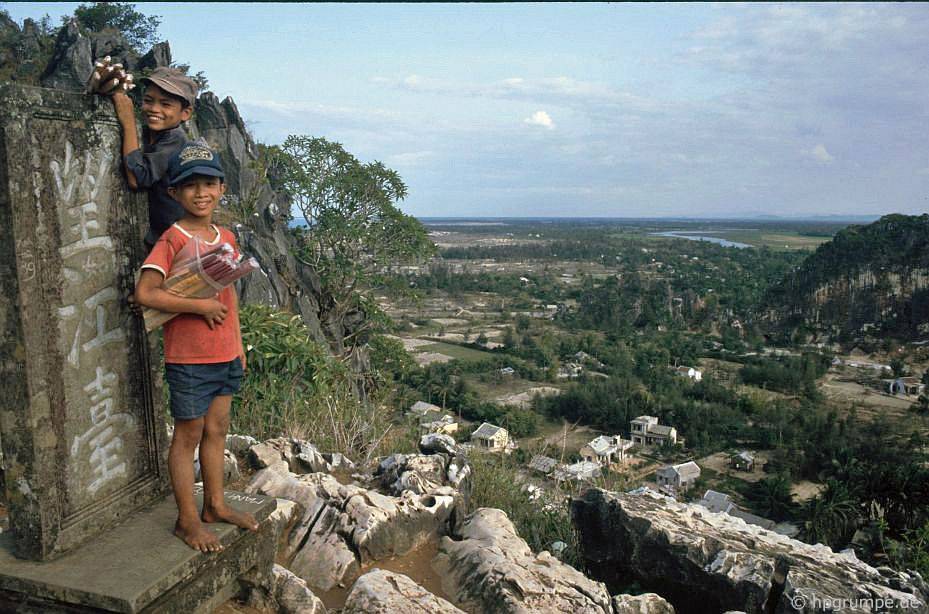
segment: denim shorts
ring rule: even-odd
[[[177,420],[189,420],[201,418],[206,415],[209,405],[216,396],[231,395],[238,391],[244,374],[240,358],[220,363],[193,364],[165,363],[166,379],[170,392],[170,408],[172,417]]]

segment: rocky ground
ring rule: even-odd
[[[279,537],[276,561],[269,585],[254,588],[225,606],[224,612],[342,613],[501,612],[663,613],[680,612],[818,612],[842,598],[855,601],[849,612],[887,611],[879,605],[893,603],[912,612],[928,612],[929,587],[918,575],[873,568],[848,554],[838,554],[825,547],[809,545],[745,524],[741,520],[645,491],[613,493],[593,488],[571,503],[588,569],[586,575],[547,552],[533,553],[504,512],[488,508],[472,509],[470,498],[471,466],[450,437],[429,434],[420,442],[420,454],[388,456],[370,467],[357,467],[342,455],[322,453],[309,442],[280,438],[259,443],[250,438],[230,436],[227,475],[243,475],[246,491],[278,498],[274,527]],[[620,592],[629,585],[654,592],[633,595]]]

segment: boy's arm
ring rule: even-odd
[[[210,329],[214,329],[215,325],[222,323],[228,311],[227,307],[217,300],[212,298],[203,299],[182,297],[171,293],[161,288],[163,276],[159,271],[149,268],[144,268],[135,289],[136,302],[144,306],[172,313],[188,313],[200,315],[205,319]]]
[[[137,178],[128,165],[127,156],[140,148],[135,118],[134,106],[131,98],[125,92],[118,91],[111,96],[118,120],[122,129],[122,153],[127,180],[130,189],[135,190],[139,189]]]

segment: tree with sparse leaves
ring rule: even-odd
[[[80,26],[91,32],[99,32],[109,28],[119,31],[133,47],[139,50],[144,50],[158,42],[158,29],[161,23],[161,16],[148,16],[136,10],[136,5],[128,3],[116,2],[96,2],[88,4],[81,4],[75,11],[74,15]]]
[[[387,274],[391,267],[401,263],[421,261],[433,254],[435,249],[422,224],[413,217],[403,213],[397,205],[407,194],[407,188],[398,173],[379,162],[363,163],[344,149],[342,145],[323,138],[291,135],[280,148],[269,148],[272,170],[268,173],[276,188],[284,193],[306,220],[306,226],[294,230],[299,243],[298,258],[318,273],[323,286],[320,307],[324,317],[332,321],[342,321],[347,314],[359,311],[366,316],[361,324],[353,328],[352,336],[376,327],[379,310],[371,295],[373,289],[390,282],[395,277]],[[348,343],[354,344],[357,339],[351,338]]]

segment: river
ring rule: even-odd
[[[650,234],[657,236],[669,237],[700,241],[706,241],[720,245],[724,247],[745,248],[753,247],[748,244],[732,241],[726,239],[698,234],[694,234],[701,231],[668,231],[652,233]]]

